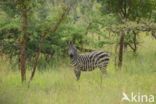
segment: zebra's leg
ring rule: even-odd
[[[102,74],[107,75],[107,72],[106,67],[104,67],[100,68],[100,69],[102,73]]]
[[[106,67],[108,66],[99,66],[99,68],[102,73],[102,74],[106,75],[107,73]]]
[[[103,75],[107,75],[107,72],[106,67],[99,67],[100,71],[101,71],[100,78],[101,85],[102,87],[103,76],[106,77]]]
[[[81,71],[76,69],[74,71],[77,81],[78,80],[80,79]]]

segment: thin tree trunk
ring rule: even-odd
[[[156,39],[156,32],[154,31],[151,32],[151,33],[154,38]]]
[[[20,46],[19,61],[19,66],[21,73],[21,80],[22,82],[26,81],[26,43],[27,39],[26,41],[27,35],[27,11],[26,10],[22,10],[22,15],[21,16],[22,22],[21,31],[22,29],[22,34],[20,42]]]
[[[59,19],[56,24],[57,25],[53,25],[55,26],[53,27],[49,30],[53,33],[55,33],[58,28],[65,18],[66,16],[69,12],[71,8],[71,5],[70,7],[62,8],[64,9],[62,14],[60,15]]]
[[[134,36],[133,39],[134,44],[134,48],[133,52],[136,53],[137,49],[137,36],[135,31],[133,31]]]
[[[39,58],[41,50],[41,48],[43,41],[45,37],[45,35],[42,35],[44,36],[40,38],[39,45],[38,49],[35,56],[35,61],[34,59],[35,63],[34,61],[32,72],[30,78],[29,83],[29,85],[32,80],[35,74],[37,65],[38,63]]]
[[[120,38],[119,48],[118,61],[118,67],[121,68],[122,67],[123,55],[124,41],[124,35],[125,35],[123,31],[122,31],[120,35],[121,35]]]
[[[32,71],[28,85],[29,88],[29,86],[31,81],[32,81],[36,71],[36,69],[38,62],[41,50],[42,43],[43,41],[46,37],[46,33],[43,33],[43,35],[40,40],[39,45],[38,51],[37,52],[35,56],[35,63],[34,63]],[[68,7],[64,9],[64,11],[60,17],[58,21],[54,27],[50,29],[52,33],[55,33],[58,28],[64,19],[67,14],[69,13],[70,9],[70,7]]]
[[[115,56],[114,61],[115,69],[117,69],[117,61],[118,63],[117,58],[118,46],[118,42],[115,46],[115,51],[114,49],[115,53]]]
[[[35,74],[37,65],[38,63],[39,58],[40,54],[40,49],[39,49],[35,56],[35,62],[33,66],[32,72],[30,77],[29,84],[31,82]]]
[[[134,30],[133,33],[133,42],[131,46],[131,43],[128,43],[128,46],[132,49],[135,54],[137,50],[137,34]]]

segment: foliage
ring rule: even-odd
[[[155,9],[156,5],[155,0],[132,0],[134,1],[130,0],[114,0],[116,1],[112,0],[101,0],[104,6],[103,5],[102,11],[105,12],[112,12],[117,14],[122,18],[126,18],[130,20],[135,20],[139,19],[143,17],[147,18],[151,18],[152,14],[156,8]]]
[[[20,45],[19,42],[22,36],[21,29],[21,14],[24,10],[28,11],[28,19],[27,36],[26,53],[29,66],[34,62],[34,57],[37,52],[41,47],[41,56],[45,57],[38,60],[42,61],[42,59],[54,62],[55,58],[61,58],[67,55],[67,51],[66,42],[69,40],[73,40],[78,47],[85,48],[102,48],[106,45],[112,45],[118,43],[119,36],[119,32],[123,30],[138,31],[155,31],[155,13],[156,5],[154,0],[147,0],[149,1],[144,0],[140,1],[140,0],[105,0],[82,0],[78,1],[74,0],[63,0],[65,1],[57,0],[59,1],[53,0],[37,0],[33,1],[27,0],[15,0],[11,1],[7,0],[2,0],[0,10],[0,41],[1,45],[0,48],[0,52],[9,56],[10,58],[15,57],[19,54],[19,49]],[[133,38],[132,32],[126,34],[125,42],[131,43]],[[145,20],[145,18],[149,21],[146,23],[142,23],[140,22],[142,19]],[[63,14],[68,7],[69,11],[64,14],[66,15],[62,18]],[[52,30],[56,28],[55,32]]]

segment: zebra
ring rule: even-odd
[[[106,68],[109,62],[110,57],[109,53],[101,51],[94,51],[84,54],[78,54],[77,49],[75,46],[72,42],[69,42],[68,45],[68,55],[70,56],[71,62],[74,67],[74,72],[77,80],[79,80],[80,79],[81,71],[91,71],[95,69],[95,68],[99,68],[101,70],[102,74],[107,74]]]

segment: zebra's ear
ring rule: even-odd
[[[66,41],[66,45],[69,45],[69,41]]]
[[[68,41],[67,44],[69,45],[73,45],[73,41]]]
[[[71,41],[67,41],[66,44],[68,47],[71,47],[72,43],[71,45]]]

